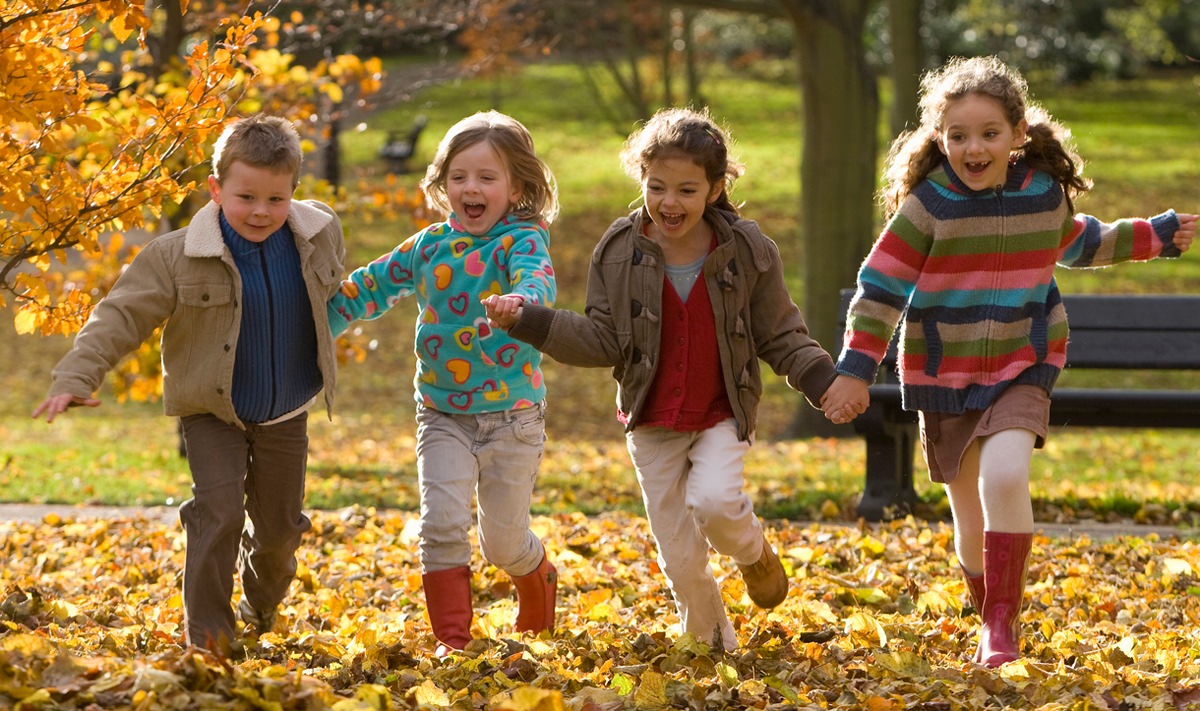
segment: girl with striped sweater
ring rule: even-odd
[[[956,551],[972,602],[983,618],[975,661],[992,668],[1020,657],[1019,617],[1034,527],[1028,480],[1032,450],[1042,446],[1047,434],[1050,391],[1066,362],[1067,318],[1054,277],[1054,267],[1100,267],[1120,262],[1179,256],[1193,241],[1197,216],[1169,211],[1149,219],[1124,219],[1109,224],[1073,210],[1073,199],[1090,188],[1064,127],[1028,100],[1025,79],[994,57],[956,59],[921,80],[920,126],[896,138],[887,162],[882,198],[890,220],[860,268],[830,402],[853,403],[825,414],[836,423],[851,420],[868,402],[868,388],[898,324],[902,330],[899,370],[905,408],[919,412],[922,447],[933,481],[945,484],[955,523]]]

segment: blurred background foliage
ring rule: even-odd
[[[603,230],[638,194],[616,164],[621,141],[638,120],[667,104],[705,104],[732,129],[738,155],[750,167],[734,194],[781,246],[792,292],[816,331],[837,319],[812,291],[813,269],[834,288],[846,287],[881,221],[873,199],[879,156],[900,127],[920,72],[955,54],[997,53],[1027,72],[1036,98],[1073,129],[1096,187],[1078,206],[1105,219],[1194,206],[1200,168],[1189,151],[1200,116],[1196,56],[1200,56],[1200,4],[1178,0],[1013,0],[986,2],[945,0],[648,2],[560,0],[222,2],[218,0],[126,3],[119,23],[110,2],[9,3],[0,10],[0,107],[14,118],[0,142],[0,155],[29,169],[0,175],[0,289],[16,328],[0,327],[0,384],[10,396],[0,403],[0,500],[163,501],[186,495],[186,469],[174,455],[174,427],[158,414],[159,363],[154,342],[124,361],[101,397],[134,402],[73,415],[48,429],[27,419],[75,330],[146,238],[183,224],[207,197],[201,186],[211,141],[226,121],[259,109],[287,115],[303,130],[308,152],[300,195],[333,203],[345,221],[351,267],[367,262],[431,220],[416,185],[444,130],[468,112],[497,107],[525,122],[558,177],[565,210],[551,232],[562,306],[581,309],[588,256]],[[343,339],[338,416],[332,424],[314,416],[315,505],[378,501],[406,507],[412,429],[412,309],[400,308]],[[1158,521],[1189,508],[1175,451],[1196,451],[1193,436],[1104,432],[1101,438],[1067,431],[1053,457],[1041,457],[1046,516],[1070,516],[1091,506],[1133,517],[1150,502],[1164,510],[1144,515]],[[613,387],[607,374],[546,364],[551,407],[545,510],[638,507],[613,410]],[[851,516],[862,469],[861,443],[797,426],[812,410],[777,378],[769,377],[761,420],[760,500],[776,515]],[[867,136],[842,107],[823,135],[807,133],[828,86],[805,77],[814,60],[798,44],[816,27],[846,27],[866,80],[835,61],[819,64],[835,87],[867,82]],[[1200,271],[1189,259],[1092,272],[1059,272],[1064,290],[1135,292],[1200,291]],[[169,178],[163,190],[126,193],[137,210],[105,211],[93,195],[115,175],[96,156],[123,156],[133,184]],[[866,151],[866,186],[845,203],[810,195]],[[23,199],[55,194],[55,222]],[[942,515],[940,490],[922,486],[931,515]],[[1153,487],[1128,479],[1158,460]],[[409,156],[398,164],[381,155],[406,140]],[[1088,478],[1066,492],[1063,471],[1085,472]],[[858,8],[860,24],[820,12]],[[155,136],[143,132],[149,116],[168,116]],[[1119,466],[1107,466],[1115,452],[1142,452]],[[32,21],[54,15],[58,34]],[[1161,386],[1195,387],[1187,378],[1171,378]],[[195,101],[200,86],[213,101]],[[54,94],[58,104],[31,100]],[[821,338],[836,351],[836,335]]]

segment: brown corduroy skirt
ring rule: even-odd
[[[1009,429],[1025,429],[1033,432],[1037,437],[1035,448],[1043,448],[1047,434],[1050,400],[1047,392],[1039,386],[1017,384],[1006,388],[992,405],[985,410],[972,410],[957,414],[919,411],[920,433],[923,453],[933,482],[947,484],[956,479],[964,452],[979,438]]]

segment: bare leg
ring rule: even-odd
[[[963,454],[956,478],[945,487],[951,508],[955,532],[955,549],[961,565],[967,575],[979,575],[983,568],[983,540],[984,520],[980,482],[980,445],[976,441]]]
[[[1033,533],[1033,518],[1029,487],[1029,468],[1036,437],[1033,432],[1023,429],[1003,430],[982,439],[979,450],[979,497],[982,502],[984,529],[991,531],[1019,533]]]

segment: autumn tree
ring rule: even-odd
[[[161,215],[166,203],[181,200],[194,186],[183,177],[188,168],[203,161],[207,142],[219,132],[246,91],[246,55],[267,20],[261,15],[233,17],[220,27],[220,39],[195,43],[173,74],[155,58],[144,66],[126,64],[115,49],[132,37],[144,48],[151,22],[143,2],[61,0],[57,2],[7,2],[0,14],[0,110],[8,119],[7,129],[0,136],[0,151],[6,168],[0,193],[0,305],[13,301],[18,332],[68,333],[77,329],[90,311],[99,274],[81,276],[82,285],[50,272],[53,262],[65,264],[70,250],[97,258],[119,249],[121,240],[105,243],[104,236],[142,228]],[[90,55],[98,58],[85,70],[77,58]],[[115,87],[96,79],[118,76]]]
[[[703,104],[697,44],[694,40],[695,8],[675,7],[670,3],[648,3],[635,0],[620,0],[598,6],[588,0],[538,0],[543,8],[542,16],[554,31],[552,46],[555,52],[573,60],[579,68],[581,77],[614,132],[624,136],[635,122],[649,118],[660,105]]]
[[[299,106],[301,115],[293,117],[309,126],[318,147],[320,177],[335,186],[343,184],[339,138],[342,127],[351,118],[369,108],[378,85],[363,93],[354,82],[338,81],[358,70],[346,66],[348,60],[418,48],[462,31],[470,18],[491,12],[493,7],[510,0],[489,0],[469,5],[463,0],[293,0],[276,2],[274,13],[280,20],[278,28],[267,38],[267,44],[276,48],[280,56],[290,58],[291,72],[301,68],[328,86],[336,86],[345,91],[324,91],[301,82],[287,82],[282,92],[275,92],[266,109],[286,115],[291,107]],[[378,61],[373,60],[371,71],[380,72]]]
[[[348,93],[360,100],[378,89],[381,71],[378,60],[331,53],[304,67],[280,47],[282,37],[299,32],[293,14],[284,20],[259,12],[245,13],[251,3],[183,1],[45,0],[8,2],[0,10],[0,110],[9,120],[0,137],[0,152],[6,167],[0,187],[0,306],[13,309],[17,333],[70,334],[77,330],[137,249],[130,236],[155,232],[166,217],[185,221],[190,213],[180,207],[196,189],[212,142],[231,118],[263,110],[289,116],[304,130],[320,124],[315,118],[323,104],[345,105]],[[152,342],[121,366],[117,395],[150,396],[159,390],[156,346]],[[386,186],[362,193],[361,203],[375,207],[413,204],[413,193]],[[333,201],[346,198],[327,189],[322,197]]]

